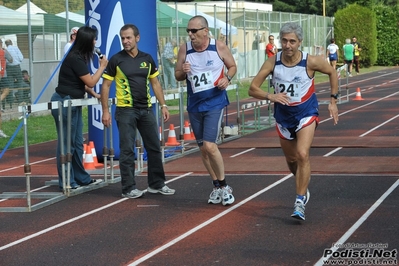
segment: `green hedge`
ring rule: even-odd
[[[377,30],[377,43],[378,55],[377,64],[384,66],[394,66],[399,64],[399,51],[398,47],[399,39],[399,6],[391,7],[393,6],[387,6],[379,5],[374,7],[374,10],[378,19],[376,24]]]
[[[352,4],[345,8],[337,11],[334,16],[335,17],[334,24],[334,37],[336,40],[336,44],[340,47],[342,55],[342,47],[345,43],[345,39],[350,38],[351,40],[353,36],[356,36],[358,42],[360,43],[362,50],[360,53],[361,66],[366,67],[375,65],[377,61],[377,38],[376,15],[374,11],[368,8],[356,4]],[[342,61],[344,56],[341,56],[340,61]]]

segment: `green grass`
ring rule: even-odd
[[[28,134],[27,136],[29,145],[39,143],[45,142],[57,139],[57,134],[54,120],[51,115],[44,115],[40,116],[30,116],[26,119],[27,123],[27,130]],[[19,131],[18,132],[12,141],[8,148],[9,149],[20,147],[24,146],[24,128],[23,119],[16,119],[8,121],[3,121],[2,125],[2,129],[10,138],[0,138],[0,151],[4,148],[11,138],[15,132]],[[83,108],[83,121],[87,121],[88,115],[87,108]],[[88,126],[86,122],[84,125],[83,131],[86,132],[88,131]]]
[[[33,144],[40,143],[56,139],[57,135],[54,121],[52,115],[44,115],[42,116],[29,116],[27,120],[28,143]],[[23,120],[12,120],[10,121],[3,121],[2,126],[2,130],[11,137],[20,125]],[[9,149],[24,146],[24,126],[22,126],[8,148]],[[238,83],[239,87],[238,92],[240,101],[241,100],[249,98],[248,93],[248,89],[250,85],[250,81],[243,81]],[[369,68],[362,68],[360,73],[368,73],[386,69],[387,67],[374,66]],[[315,84],[319,83],[328,82],[328,76],[318,73],[315,75]],[[228,95],[231,103],[236,102],[236,90],[229,90]],[[0,138],[0,150],[4,148],[10,139],[11,138]],[[179,105],[179,100],[168,100],[166,105],[175,107]],[[88,117],[87,108],[83,108],[83,121],[87,121]],[[170,113],[175,114],[180,112],[175,108],[171,108]],[[84,125],[83,132],[88,132],[88,126],[86,122]],[[263,90],[267,90],[267,82],[265,81],[262,86]],[[184,98],[183,103],[186,104],[186,98],[184,93]]]

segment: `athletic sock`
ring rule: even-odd
[[[306,198],[306,195],[297,195],[296,198],[298,200],[302,200],[300,201],[305,202]]]
[[[213,180],[213,184],[215,188],[219,188],[220,186],[220,184],[218,180]]]
[[[219,183],[221,187],[225,187],[227,184],[226,185],[226,180],[225,179],[223,180],[219,180]]]

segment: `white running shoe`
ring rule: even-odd
[[[227,185],[221,189],[222,191],[222,204],[225,205],[229,205],[233,203],[234,203],[235,199],[233,195],[232,196],[233,188]]]
[[[208,203],[217,204],[221,203],[222,202],[221,193],[222,195],[222,190],[219,188],[214,188],[209,197],[208,202]]]
[[[131,199],[142,197],[144,195],[144,191],[138,190],[139,189],[134,189],[128,193],[122,193],[122,197],[127,198],[133,198]]]
[[[172,189],[165,185],[162,188],[158,189],[154,189],[150,187],[147,188],[147,190],[149,193],[153,193],[154,194],[159,193],[163,195],[171,195],[175,194],[175,189]]]

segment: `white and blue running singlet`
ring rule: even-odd
[[[302,118],[314,116],[318,116],[318,103],[315,92],[314,81],[314,77],[309,77],[306,69],[308,53],[302,51],[302,59],[296,66],[286,66],[282,63],[281,58],[282,52],[278,52],[276,58],[275,66],[273,72],[272,82],[275,89],[275,93],[281,93],[286,92],[290,99],[289,105],[284,105],[276,102],[274,105],[275,110],[274,115],[276,122],[285,128],[294,128],[298,126]]]
[[[188,112],[202,112],[217,109],[221,109],[228,105],[229,103],[226,90],[221,90],[216,86],[219,80],[224,77],[224,64],[217,51],[215,39],[211,38],[208,46],[204,51],[198,52],[193,49],[191,42],[187,42],[186,60],[191,64],[191,71],[187,75],[187,93],[188,91],[187,108]]]

